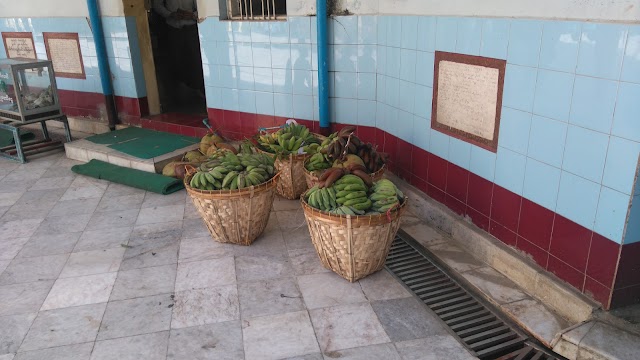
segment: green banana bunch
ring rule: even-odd
[[[323,170],[329,168],[333,165],[330,162],[326,160],[325,156],[321,153],[314,153],[305,164],[305,168],[309,171]]]
[[[372,192],[368,199],[372,202],[372,210],[381,213],[387,212],[387,211],[400,205],[400,201],[404,199],[404,194],[390,181],[386,179],[382,179],[374,184],[375,185],[371,188]]]
[[[201,165],[197,172],[193,176],[189,182],[190,187],[201,190],[230,190],[241,189],[262,184],[272,178],[275,173],[274,163],[274,159],[264,154],[255,154],[241,153],[237,155],[227,152],[223,157],[213,160]]]

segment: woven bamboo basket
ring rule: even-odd
[[[406,208],[407,200],[406,197],[400,207],[395,210],[385,214],[365,216],[348,216],[331,214],[314,208],[307,204],[302,196],[301,201],[313,244],[324,267],[334,272],[349,281],[354,282],[382,269],[391,246],[400,225],[400,218]]]
[[[308,189],[318,184],[320,177],[324,171],[309,171],[303,165],[304,174]],[[382,179],[386,170],[386,164],[375,172],[370,174],[374,183]],[[305,160],[305,164],[306,162],[308,160]]]
[[[275,194],[275,190],[280,174],[275,175],[265,183],[255,186],[238,190],[224,190],[210,191],[195,189],[189,186],[190,181],[193,174],[189,173],[184,180],[185,187],[199,213],[203,219],[213,239],[219,242],[246,245],[251,245],[255,239],[261,235],[267,224],[270,214]]]

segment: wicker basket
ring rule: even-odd
[[[308,189],[318,184],[320,177],[324,171],[309,171],[303,165],[303,169]],[[375,172],[370,174],[374,183],[382,179],[386,170],[386,164]],[[306,159],[305,162],[306,164]]]
[[[256,238],[265,230],[270,214],[275,194],[275,190],[280,174],[277,174],[265,183],[240,190],[226,190],[210,191],[194,189],[188,185],[193,174],[188,174],[184,180],[185,186],[197,210],[203,219],[213,239],[219,242],[246,245],[251,245]]]
[[[311,207],[302,196],[301,201],[311,236],[312,242],[324,267],[333,271],[350,282],[354,282],[382,269],[392,243],[400,225],[400,218],[406,207],[407,201],[406,197],[399,209],[385,214],[366,216],[347,216],[331,214]]]

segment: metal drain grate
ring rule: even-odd
[[[545,350],[529,338],[524,332],[500,317],[495,310],[462,287],[439,266],[435,264],[421,246],[407,234],[400,230],[393,243],[386,262],[387,269],[400,280],[442,320],[462,343],[480,359],[523,360],[565,359],[562,357]]]

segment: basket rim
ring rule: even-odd
[[[275,186],[276,183],[282,172],[277,172],[268,180],[258,185],[253,185],[242,189],[228,190],[202,190],[191,187],[189,183],[191,178],[193,177],[193,174],[185,175],[183,181],[186,188],[188,192],[192,192],[197,194],[206,195],[242,195],[246,193],[253,193]]]
[[[372,178],[378,176],[382,174],[386,171],[386,162],[380,169],[375,172],[371,173],[368,173]],[[304,172],[310,175],[315,175],[316,171],[320,171],[318,170],[310,171],[306,169],[306,167],[307,166],[303,166]],[[318,177],[325,171],[329,169],[324,169],[315,176],[319,176]],[[305,160],[303,164],[304,165],[310,160],[310,157],[306,159]]]
[[[308,204],[305,199],[306,192],[300,196],[301,203],[305,214],[309,213],[315,215],[320,215],[326,219],[342,223],[346,220],[354,220],[360,223],[365,222],[369,224],[378,223],[387,223],[402,215],[408,202],[408,197],[405,196],[400,206],[389,213],[385,213],[370,215],[343,215],[335,214],[315,208]]]

